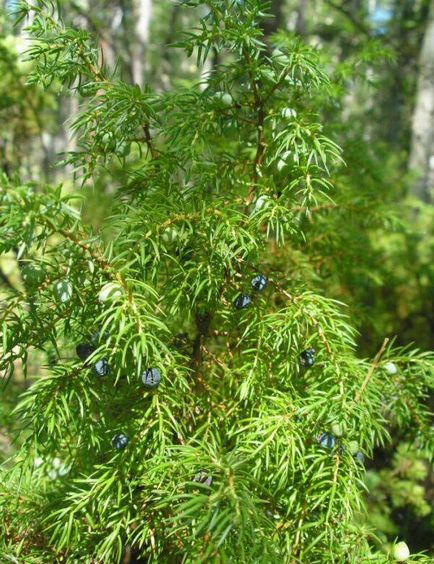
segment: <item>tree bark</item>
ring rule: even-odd
[[[306,13],[308,4],[307,0],[299,0],[297,11],[296,28],[296,33],[302,37],[306,36]]]
[[[415,107],[413,114],[411,151],[409,161],[409,169],[415,172],[418,176],[413,185],[412,194],[425,202],[432,202],[434,198],[434,0],[431,0],[428,20],[421,51],[419,63],[419,76],[417,88]]]
[[[282,26],[283,18],[283,6],[286,0],[271,0],[271,4],[269,10],[267,10],[272,16],[264,21],[262,26],[265,36],[267,37],[276,32],[278,28]]]
[[[133,11],[135,24],[134,28],[135,44],[133,49],[131,65],[133,82],[138,85],[142,86],[144,82],[145,62],[145,53],[146,47],[149,41],[150,24],[152,15],[152,0],[135,0],[133,3]]]

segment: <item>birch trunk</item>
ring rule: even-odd
[[[134,22],[135,20],[134,29],[135,41],[132,50],[132,62],[131,60],[132,78],[134,83],[142,86],[144,82],[145,62],[145,56],[146,46],[149,41],[150,24],[152,15],[152,0],[134,0],[133,4]]]
[[[415,172],[418,176],[413,185],[412,194],[426,202],[432,202],[434,198],[434,0],[431,0],[428,20],[421,51],[419,65],[419,76],[412,125],[412,138],[409,162],[409,169]]]

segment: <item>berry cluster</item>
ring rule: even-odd
[[[267,284],[267,279],[265,275],[260,274],[255,276],[251,281],[251,285],[254,291],[260,292],[264,290]],[[252,302],[252,300],[249,295],[242,293],[237,296],[237,297],[234,301],[234,305],[236,309],[243,309],[248,307]]]
[[[308,369],[313,367],[315,363],[315,349],[311,347],[304,350],[300,353],[300,363],[303,368]],[[324,432],[317,439],[320,446],[327,449],[333,449],[336,445],[336,441],[335,437],[332,433]],[[267,277],[261,274],[255,276],[251,281],[251,285],[254,290],[258,292],[263,291],[267,284]],[[241,293],[237,297],[234,302],[235,309],[243,309],[248,307],[252,302],[252,300],[248,294]],[[351,452],[357,461],[364,463],[364,455],[359,451],[357,446],[356,452]],[[206,474],[200,472],[194,479],[193,481],[201,481],[200,476],[207,478]],[[340,447],[341,453],[344,447]]]
[[[317,441],[319,445],[323,448],[328,449],[334,449],[337,444],[335,436],[331,433],[327,432],[323,432],[317,437]],[[362,464],[364,464],[365,458],[363,453],[359,449],[359,445],[357,441],[350,441],[348,445],[348,449],[350,453],[356,460]],[[340,445],[338,450],[341,455],[344,451],[344,446]]]
[[[101,335],[98,331],[92,337],[90,342],[79,343],[76,347],[77,356],[85,363],[94,353],[97,349],[97,344],[101,339]],[[153,367],[146,368],[141,376],[141,380],[144,387],[149,390],[157,389],[161,381],[161,373],[157,368]],[[300,353],[300,363],[302,367],[307,369],[312,367],[315,363],[315,349],[311,347],[304,350]],[[109,362],[104,358],[95,361],[92,367],[95,374],[100,377],[105,377],[110,373]],[[335,436],[331,433],[323,432],[317,439],[320,446],[327,449],[334,449],[336,442]],[[253,277],[251,281],[251,286],[254,291],[261,292],[266,288],[268,280],[265,275],[260,274]],[[112,439],[112,445],[117,450],[124,450],[128,444],[129,438],[123,433],[118,433]],[[234,301],[234,305],[236,309],[243,309],[249,306],[253,302],[248,294],[240,293]],[[194,482],[198,482],[207,486],[211,486],[212,482],[212,477],[208,475],[205,471],[201,470],[193,479]],[[357,447],[351,454],[359,461],[363,463],[364,459],[363,453],[359,452]],[[110,336],[106,333],[102,336],[107,340]],[[342,445],[339,450],[343,451]]]
[[[85,342],[79,343],[76,347],[76,355],[85,363],[92,356],[97,349],[97,345],[101,338],[101,334],[98,332],[91,337],[91,342]],[[161,372],[156,368],[148,368],[141,374],[141,380],[144,387],[150,390],[158,387],[161,381]],[[93,372],[99,377],[104,377],[110,374],[110,368],[107,359],[102,358],[95,361],[92,366]],[[112,440],[113,447],[117,450],[123,450],[127,445],[129,441],[128,437],[123,433],[119,433],[114,436]],[[107,340],[109,337],[108,333],[104,333],[103,337]]]

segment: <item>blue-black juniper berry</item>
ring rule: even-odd
[[[315,362],[315,349],[311,348],[307,348],[309,349],[303,350],[300,354],[300,364],[305,368],[309,368],[313,366]]]
[[[208,474],[205,470],[200,470],[194,477],[192,481],[200,483],[205,485],[209,487],[212,485],[212,480],[213,482],[212,476]]]
[[[94,346],[92,344],[88,343],[79,343],[76,347],[76,352],[77,356],[83,361],[86,361],[89,356],[96,350]]]
[[[109,366],[107,360],[103,359],[99,359],[93,366],[93,369],[96,375],[99,376],[107,376],[109,373]]]
[[[248,295],[244,294],[240,294],[234,301],[234,305],[236,309],[243,309],[247,307],[251,304],[251,299]]]
[[[261,274],[254,277],[251,281],[252,288],[257,291],[263,291],[265,288],[267,284],[267,280],[266,276]]]
[[[160,371],[156,368],[147,368],[143,373],[141,377],[142,382],[145,387],[149,389],[154,389],[160,384],[161,380],[161,376]]]
[[[112,439],[112,443],[113,447],[117,450],[121,450],[125,449],[129,442],[129,440],[127,436],[123,433],[120,433],[115,435]]]
[[[325,432],[320,435],[317,440],[318,440],[319,445],[325,448],[331,449],[335,446],[336,442],[334,436],[330,433]]]

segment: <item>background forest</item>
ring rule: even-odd
[[[374,358],[386,336],[394,345],[432,352],[434,343],[434,208],[434,0],[272,0],[261,25],[269,51],[290,36],[313,48],[328,79],[327,89],[300,90],[293,104],[299,110],[318,115],[323,134],[343,149],[331,168],[331,199],[310,202],[309,212],[297,218],[304,231],[285,257],[294,283],[317,288],[323,295],[343,303],[357,335],[358,356]],[[93,141],[85,176],[77,174],[84,164],[68,156],[80,147],[77,120],[96,88],[68,75],[68,50],[63,51],[53,74],[34,77],[38,62],[25,54],[30,45],[27,19],[20,19],[20,2],[1,0],[0,19],[0,169],[9,179],[35,187],[49,184],[80,195],[83,221],[108,242],[107,220],[113,215],[119,188],[140,181],[140,168],[148,156],[133,138],[118,142],[109,135]],[[232,63],[231,54],[212,46],[207,59],[190,58],[186,52],[172,47],[197,28],[208,7],[203,5],[191,10],[190,2],[160,0],[58,0],[57,7],[66,26],[89,33],[100,46],[98,60],[107,77],[115,76],[148,92],[165,93],[189,87],[211,75],[214,69]],[[375,532],[372,543],[381,548],[403,538],[414,553],[422,551],[434,558],[434,471],[429,453],[398,423],[390,425],[390,440],[364,456],[367,513],[359,516],[365,527]],[[21,394],[42,374],[49,356],[58,354],[55,349],[31,350],[26,360],[27,378],[19,363],[12,376],[5,372],[0,404],[0,459],[5,461],[21,448],[22,435],[15,434],[19,426],[13,411]],[[0,256],[0,312],[7,310],[7,298],[26,286],[22,249],[14,247]],[[285,172],[285,157],[274,163],[278,175]],[[218,150],[225,154],[225,134],[218,139]],[[270,255],[269,268],[280,252],[277,244]],[[433,398],[425,397],[425,407],[432,412]]]

